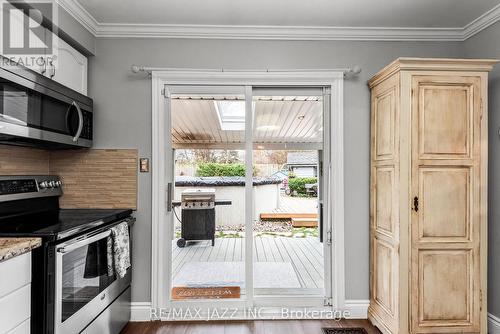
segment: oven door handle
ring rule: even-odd
[[[85,246],[101,239],[109,237],[111,234],[111,230],[106,230],[106,231],[93,235],[88,235],[85,237],[81,237],[77,239],[68,241],[68,242],[61,244],[61,246],[57,247],[57,252],[62,253],[66,253],[78,248]]]

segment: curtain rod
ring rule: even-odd
[[[345,77],[355,76],[361,72],[361,68],[358,66],[341,68],[321,69],[294,69],[290,70],[284,69],[275,69],[253,70],[241,70],[220,68],[210,69],[177,68],[155,67],[151,67],[136,65],[132,65],[130,70],[134,73],[145,72],[149,74],[154,71],[176,71],[199,72],[241,72],[268,72],[266,73],[275,72],[339,72],[343,72]]]

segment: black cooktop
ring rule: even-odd
[[[30,236],[39,237],[46,237],[50,239],[61,239],[87,231],[91,230],[117,220],[123,219],[131,215],[132,209],[60,209],[58,210],[53,210],[34,212],[28,214],[20,215],[5,216],[0,218],[0,237],[26,237]]]

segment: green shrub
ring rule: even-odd
[[[213,163],[200,163],[197,168],[196,175],[201,177],[220,176],[245,176],[245,166],[242,164],[235,164]]]
[[[289,188],[290,188],[292,192],[296,192],[298,194],[302,194],[302,195],[306,194],[306,190],[305,185],[308,184],[312,184],[317,183],[317,178],[315,177],[295,177],[290,179],[289,180]]]

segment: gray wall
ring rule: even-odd
[[[71,37],[74,41],[67,41],[68,43],[87,56],[95,54],[95,46],[96,38],[83,26],[71,15],[64,9],[60,6],[58,6],[58,19],[57,23],[60,29],[62,30]]]
[[[488,216],[489,222],[489,254],[488,269],[489,273],[488,278],[488,312],[500,317],[500,207],[500,137],[498,133],[500,126],[500,63],[494,69],[490,75],[489,85],[489,184],[488,204],[489,208]],[[500,22],[497,23],[464,42],[464,48],[465,56],[469,58],[491,58],[500,59]]]
[[[346,299],[368,299],[369,295],[369,137],[369,92],[366,82],[375,73],[398,56],[445,57],[461,57],[462,45],[458,43],[388,42],[254,41],[226,40],[142,39],[96,39],[96,56],[89,59],[89,92],[95,103],[95,145],[99,148],[138,148],[140,157],[151,157],[151,82],[147,75],[130,73],[130,64],[139,64],[151,66],[207,68],[222,67],[242,69],[262,69],[266,68],[285,69],[329,68],[359,65],[363,70],[357,78],[347,80],[345,84],[345,201]],[[150,301],[151,205],[151,174],[139,174],[139,195],[137,216],[138,220],[134,228],[134,266],[133,301]]]

